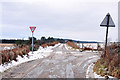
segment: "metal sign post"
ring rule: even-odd
[[[33,27],[30,27],[32,34],[32,54],[33,52],[33,34],[36,28],[37,27],[31,26]]]
[[[109,19],[110,15],[107,15],[108,19],[107,17],[107,23],[106,28],[107,26],[106,32],[106,36],[105,47],[105,51],[104,58],[106,55],[107,43],[108,31],[109,23]]]
[[[106,32],[106,37],[105,44],[105,48],[104,59],[106,55],[107,46],[107,42],[108,32],[108,27],[115,27],[115,25],[109,13],[108,13],[100,25],[101,26],[106,26],[107,27]]]
[[[33,32],[32,34],[32,54],[33,52]]]

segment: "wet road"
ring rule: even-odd
[[[27,62],[12,68],[8,70],[3,73],[2,72],[2,77],[5,78],[85,78],[86,76],[87,69],[90,64],[94,62],[99,58],[100,54],[98,53],[86,52],[82,52],[70,50],[65,47],[66,46],[65,44],[61,44],[61,45],[55,48],[53,48],[53,53],[52,51],[48,57],[39,59],[32,61]],[[90,76],[91,77],[93,77],[92,73]]]

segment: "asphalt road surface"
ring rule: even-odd
[[[27,62],[19,65],[8,70],[3,73],[2,72],[2,77],[5,78],[86,78],[86,73],[89,65],[94,62],[98,60],[96,59],[99,59],[100,55],[99,53],[87,52],[82,52],[66,49],[65,44],[61,44],[61,45],[55,48],[53,48],[53,53],[52,51],[48,57],[39,59],[32,61]],[[90,74],[91,79],[92,78],[94,77],[93,74]]]

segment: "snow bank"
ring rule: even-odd
[[[52,49],[62,44],[59,44],[61,43],[57,44],[54,46],[50,46],[45,48],[41,47],[40,46],[38,50],[33,52],[33,55],[32,52],[27,53],[29,54],[28,58],[26,54],[23,58],[20,56],[18,56],[17,59],[18,61],[17,62],[13,60],[14,61],[10,61],[12,62],[4,65],[1,64],[0,67],[0,72],[3,72],[8,69],[14,66],[17,66],[19,64],[33,60],[43,58],[49,56],[50,54],[53,50]]]

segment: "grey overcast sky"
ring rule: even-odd
[[[104,27],[100,27],[100,24],[108,12],[109,12],[112,17],[114,22],[116,26],[115,28],[109,28],[109,36],[108,36],[110,41],[117,41],[118,29],[118,0],[72,0],[20,0],[19,2],[16,0],[5,0],[0,2],[0,12],[3,14],[0,14],[0,38],[7,38],[14,39],[12,38],[27,39],[30,35],[31,37],[31,32],[29,28],[29,26],[35,26],[37,27],[34,33],[34,36],[38,38],[42,37],[40,36],[50,37],[48,36],[59,38],[73,39],[77,40],[96,41],[104,41],[105,37],[106,28]]]

